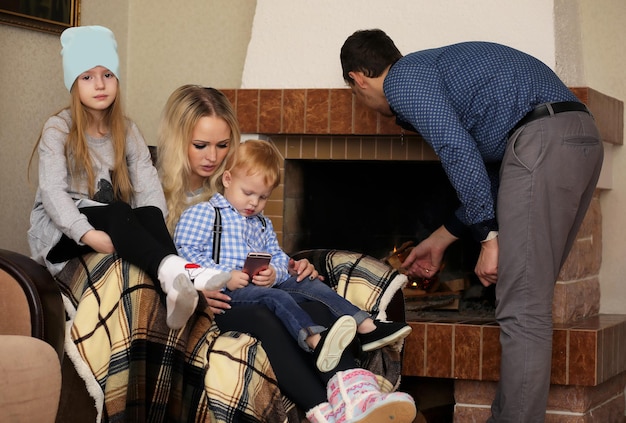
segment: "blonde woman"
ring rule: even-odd
[[[279,319],[265,307],[258,305],[231,307],[229,295],[219,291],[203,291],[208,303],[215,315],[215,321],[222,332],[231,331],[249,333],[260,341],[268,356],[282,392],[307,413],[308,420],[315,422],[335,422],[347,415],[355,418],[351,421],[379,423],[384,421],[411,422],[415,414],[415,404],[409,404],[406,420],[399,419],[398,404],[391,401],[386,402],[372,373],[357,367],[355,359],[349,349],[343,354],[336,368],[331,372],[318,372],[311,356],[299,348]],[[157,163],[168,206],[168,227],[172,230],[186,207],[205,201],[222,189],[222,178],[226,163],[240,146],[240,132],[235,114],[229,101],[219,90],[193,85],[185,85],[175,90],[166,103],[159,130]],[[309,302],[302,305],[317,323],[329,327],[336,320],[324,306],[316,302]],[[289,261],[289,273],[298,275],[298,281],[310,276],[314,278],[319,274],[307,260]],[[334,402],[331,406],[328,398],[332,395]],[[339,393],[340,386],[348,398]],[[347,378],[338,380],[344,374]]]

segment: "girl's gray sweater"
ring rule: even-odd
[[[47,267],[53,275],[57,274],[66,263],[50,263],[45,259],[48,253],[64,234],[79,244],[82,237],[87,231],[94,229],[77,208],[104,204],[99,195],[107,191],[106,187],[111,187],[110,171],[113,167],[114,161],[113,147],[110,136],[95,138],[87,136],[88,146],[91,154],[95,178],[96,199],[89,198],[86,180],[79,175],[70,175],[64,149],[71,125],[70,109],[65,109],[58,114],[49,118],[45,123],[38,148],[39,162],[39,184],[30,218],[30,228],[28,232],[28,239],[33,259]],[[165,216],[167,212],[164,194],[155,168],[152,163],[148,147],[134,122],[129,121],[126,143],[126,156],[130,177],[134,190],[134,195],[130,203],[132,207],[138,207],[151,205],[160,208]]]

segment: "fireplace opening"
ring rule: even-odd
[[[294,252],[307,249],[342,249],[359,252],[381,259],[407,241],[417,244],[445,222],[458,206],[457,196],[439,162],[435,161],[334,160],[289,160],[285,161],[284,185],[285,189],[283,240],[286,252]],[[493,294],[484,289],[473,272],[480,248],[479,244],[471,240],[459,240],[449,247],[444,258],[445,265],[439,275],[441,281],[465,278],[469,281],[469,288],[464,295],[465,299],[459,308],[490,310],[493,305]]]
[[[389,251],[407,241],[423,239],[441,224],[457,204],[456,196],[438,162],[341,160],[285,160],[285,192],[301,191],[302,195],[301,203],[293,225],[296,232],[295,249],[318,248],[349,249],[380,258],[386,256]],[[300,189],[294,188],[289,184],[298,184]]]

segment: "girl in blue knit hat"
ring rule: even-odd
[[[71,95],[70,106],[47,120],[31,157],[37,152],[39,156],[39,181],[28,236],[32,257],[56,275],[69,260],[89,252],[116,254],[144,270],[160,286],[166,297],[167,323],[172,330],[182,328],[193,313],[198,302],[198,290],[220,289],[230,278],[230,273],[204,268],[179,257],[165,224],[167,209],[161,185],[148,148],[136,125],[122,113],[119,85],[119,62],[115,37],[109,29],[99,26],[85,26],[66,29],[61,36],[64,82]]]

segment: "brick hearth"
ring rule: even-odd
[[[555,329],[553,347],[552,378],[547,422],[624,422],[624,387],[626,383],[626,315],[599,315],[600,289],[598,276],[602,258],[600,196],[603,190],[597,190],[573,249],[557,280],[553,310]],[[309,159],[354,160],[437,160],[435,154],[418,134],[405,132],[390,119],[369,110],[357,103],[349,89],[222,89],[235,107],[243,133],[267,134],[288,160]],[[498,379],[500,353],[498,325],[493,321],[465,321],[455,318],[449,321],[409,321],[414,330],[405,343],[403,374],[409,376],[448,378],[455,380],[455,422],[485,421]],[[590,109],[596,118],[604,143],[623,145],[623,103],[589,88],[570,88]],[[297,210],[302,193],[285,191],[282,183],[270,200],[266,212],[273,222],[285,250],[290,252],[290,214]]]

